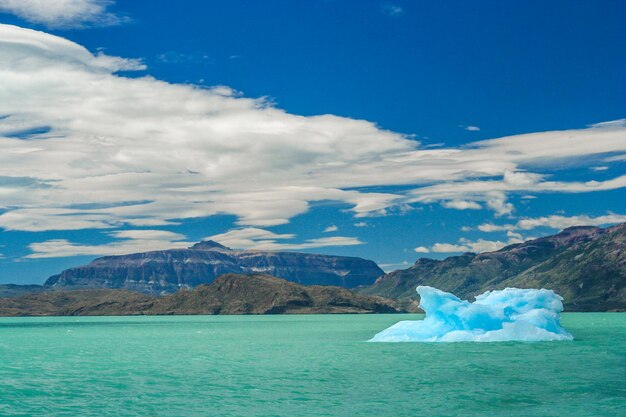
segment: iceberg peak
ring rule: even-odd
[[[529,289],[507,288],[503,290],[488,291],[476,297],[476,301],[472,302],[460,299],[454,295],[429,286],[418,286],[416,290],[421,297],[420,306],[426,313],[424,320],[414,321],[402,321],[375,335],[370,341],[377,342],[450,342],[473,341],[479,342],[502,341],[542,341],[573,340],[573,336],[560,326],[560,313],[563,309],[562,298],[552,290],[544,289]]]

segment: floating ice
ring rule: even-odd
[[[483,342],[506,341],[542,341],[573,340],[573,336],[560,326],[560,313],[563,309],[562,298],[551,290],[543,289],[526,289],[508,288],[497,291],[488,291],[476,297],[476,301],[472,303],[458,298],[452,294],[427,286],[418,286],[417,291],[421,298],[420,306],[426,313],[425,319],[417,321],[402,321],[375,335],[370,341],[377,342],[453,342],[470,341]]]

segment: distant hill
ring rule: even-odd
[[[486,291],[508,287],[552,289],[564,297],[565,309],[569,311],[593,311],[626,310],[626,223],[605,229],[585,226],[568,228],[557,234],[505,247],[497,251],[478,254],[470,253],[438,260],[424,258],[417,260],[411,268],[395,271],[380,277],[373,285],[357,289],[362,294],[377,295],[396,299],[413,308],[417,306],[418,298],[414,288],[419,285],[430,285],[466,299]]]
[[[374,296],[367,296],[355,294],[344,288],[329,286],[305,286],[267,275],[246,275],[227,274],[219,277],[211,284],[199,286],[191,290],[182,290],[175,294],[162,297],[156,297],[131,291],[104,289],[91,289],[67,291],[51,291],[32,293],[13,298],[0,298],[0,316],[33,316],[128,315],[191,314],[275,314],[390,313],[403,312],[394,301]]]
[[[469,253],[440,260],[421,258],[410,268],[385,274],[372,261],[356,258],[283,252],[233,250],[211,241],[201,242],[188,249],[178,249],[100,258],[85,266],[69,269],[48,279],[44,286],[0,285],[0,301],[7,307],[6,296],[26,301],[49,303],[51,311],[63,304],[63,314],[73,311],[62,297],[71,296],[80,305],[103,314],[107,302],[111,303],[112,315],[123,311],[125,303],[131,301],[132,314],[142,314],[136,303],[140,295],[121,291],[113,292],[89,291],[82,293],[68,291],[78,289],[113,289],[135,291],[157,296],[178,293],[163,299],[172,302],[177,299],[182,305],[171,311],[181,311],[195,292],[177,291],[197,287],[200,292],[208,290],[202,285],[213,282],[216,277],[226,274],[252,274],[256,277],[243,285],[237,290],[259,292],[256,301],[265,300],[263,304],[251,304],[250,314],[265,311],[273,296],[278,306],[283,305],[283,292],[267,293],[265,287],[285,291],[294,289],[284,284],[278,286],[270,280],[260,280],[260,276],[274,275],[299,284],[356,287],[357,293],[394,299],[405,309],[416,312],[419,299],[414,289],[419,285],[430,285],[469,299],[485,291],[508,287],[553,289],[565,298],[564,304],[567,311],[626,311],[626,223],[604,229],[587,226],[571,227],[557,234],[505,247],[497,251],[478,254]],[[156,314],[157,310],[167,313],[165,301],[157,303],[149,296],[150,314]],[[238,312],[228,300],[218,302],[209,297],[213,307]],[[323,287],[312,286],[305,291],[316,300],[324,294]],[[295,307],[285,301],[285,311],[292,311]],[[108,301],[96,303],[98,296]],[[313,303],[304,308],[313,311]],[[356,310],[368,310],[362,304]],[[328,291],[337,294],[337,288]],[[188,311],[197,311],[198,305]]]
[[[28,285],[6,284],[0,284],[0,298],[10,298],[18,296],[25,294],[41,292],[49,290],[49,288],[39,285]]]
[[[99,258],[87,265],[69,269],[49,278],[44,285],[58,289],[103,288],[131,290],[153,295],[172,294],[183,288],[193,288],[199,285],[211,283],[218,276],[229,273],[242,274],[267,274],[305,285],[334,285],[348,288],[371,284],[384,273],[374,262],[360,258],[289,252],[256,251],[248,250],[244,251],[231,249],[212,241],[203,241],[187,249],[174,249]]]

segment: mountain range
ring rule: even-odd
[[[553,289],[563,297],[566,311],[626,311],[626,222],[609,228],[586,226],[570,227],[557,234],[507,246],[497,251],[480,253],[467,253],[442,259],[419,258],[411,268],[385,273],[373,262],[359,258],[285,252],[233,250],[213,241],[203,241],[187,249],[176,249],[99,258],[87,265],[69,269],[49,278],[44,285],[0,285],[1,314],[8,314],[9,300],[21,300],[22,306],[18,310],[34,313],[83,311],[69,308],[77,303],[85,308],[89,314],[121,314],[124,310],[131,314],[221,313],[331,312],[347,312],[418,311],[419,301],[415,288],[419,285],[430,285],[469,300],[485,291],[509,287]],[[329,301],[340,296],[348,302],[341,309],[339,304]],[[223,298],[217,289],[235,283]],[[230,280],[222,281],[221,276],[230,276]],[[150,307],[141,307],[145,301]],[[380,305],[372,306],[375,299]]]
[[[210,284],[203,284],[191,290],[183,289],[174,294],[161,297],[157,297],[132,291],[107,289],[60,290],[31,293],[12,298],[0,298],[0,316],[49,316],[112,315],[237,314],[321,314],[348,313],[395,313],[403,311],[393,301],[374,296],[357,295],[344,288],[332,286],[305,286],[267,275],[248,275],[226,274],[219,277]]]
[[[544,237],[505,247],[497,251],[477,254],[468,253],[439,260],[424,258],[418,259],[411,268],[392,272],[381,277],[372,285],[359,288],[359,293],[393,298],[413,307],[417,305],[418,299],[415,289],[418,285],[429,285],[454,294],[463,299],[469,299],[485,291],[508,287],[553,289],[564,298],[564,306],[567,311],[593,311],[626,310],[626,223],[607,228],[581,226],[568,228],[555,235]]]
[[[231,273],[238,274],[267,274],[305,285],[331,285],[349,288],[371,284],[384,273],[374,262],[359,258],[291,252],[280,252],[243,250],[233,250],[211,240],[200,242],[187,249],[174,249],[99,258],[87,265],[69,269],[49,278],[44,286],[58,289],[99,288],[123,289],[154,295],[164,295],[210,283],[218,276]]]

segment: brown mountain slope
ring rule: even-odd
[[[40,285],[28,285],[6,284],[0,284],[0,298],[11,298],[27,294],[41,292],[49,290],[50,289]]]
[[[192,290],[182,290],[175,294],[159,298],[130,291],[98,289],[66,291],[51,291],[25,295],[19,297],[0,299],[0,316],[101,315],[218,314],[248,314],[373,313],[392,313],[401,312],[395,302],[380,297],[359,295],[341,287],[315,286],[304,286],[266,275],[246,275],[228,274],[219,277],[210,285],[202,285]]]
[[[399,299],[402,303],[416,306],[418,298],[414,288],[419,285],[430,285],[466,299],[488,290],[499,289],[507,287],[552,289],[563,296],[566,311],[601,311],[626,309],[626,223],[605,229],[594,227],[574,227],[565,229],[561,233],[505,247],[498,251],[478,254],[470,253],[439,260],[421,258],[411,268],[392,272],[378,279],[373,285],[358,289],[360,293]]]
[[[13,298],[0,298],[0,316],[69,316],[92,315],[136,315],[151,308],[156,298],[135,292],[120,290],[91,289],[89,290],[59,291],[50,291],[27,294]]]
[[[498,288],[510,287],[531,288],[537,288],[542,287],[554,289],[565,298],[565,305],[568,310],[579,311],[626,310],[626,223],[607,229],[596,238],[567,248],[546,260],[530,268],[515,276],[497,283]]]

